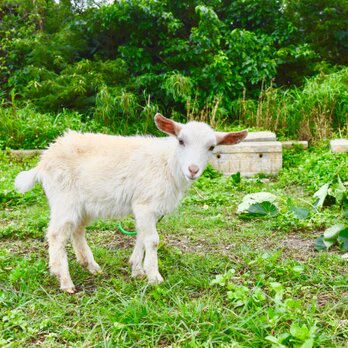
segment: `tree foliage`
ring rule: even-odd
[[[19,101],[30,102],[40,111],[58,112],[66,108],[105,119],[106,112],[102,110],[101,99],[110,101],[108,122],[116,123],[140,112],[153,100],[166,113],[186,114],[188,105],[195,105],[199,110],[219,100],[219,113],[234,118],[233,100],[241,98],[244,92],[252,98],[259,96],[261,86],[267,86],[272,82],[273,87],[300,85],[309,77],[323,71],[335,70],[338,64],[347,64],[347,30],[348,6],[345,0],[298,1],[294,0],[203,0],[187,0],[176,2],[165,0],[123,0],[108,4],[102,1],[55,0],[4,0],[0,6],[0,80],[4,100],[9,100],[12,90]],[[128,110],[122,104],[126,95],[132,101]]]

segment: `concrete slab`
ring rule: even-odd
[[[261,131],[259,132],[249,132],[247,136],[243,142],[257,142],[272,141],[276,141],[276,134],[270,131]]]
[[[222,171],[226,175],[230,175],[237,172],[240,172],[242,176],[250,177],[260,173],[263,173],[269,175],[276,175],[282,167],[282,142],[270,141],[268,142],[245,142],[235,145],[228,145],[218,146],[215,148],[213,156],[210,163],[218,170]]]
[[[341,153],[348,152],[348,139],[335,139],[330,141],[330,147],[332,152],[337,153]]]

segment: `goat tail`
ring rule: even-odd
[[[30,191],[38,180],[38,171],[39,171],[38,167],[36,167],[32,169],[27,171],[23,171],[18,174],[15,180],[15,189],[20,193],[24,193]]]

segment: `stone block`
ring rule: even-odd
[[[335,139],[330,141],[330,147],[332,152],[337,153],[341,153],[348,152],[348,139]]]
[[[210,163],[218,170],[222,171],[226,175],[230,175],[237,172],[240,172],[242,176],[250,177],[260,173],[271,175],[274,175],[278,173],[282,166],[282,142],[270,141],[268,142],[245,142],[235,145],[227,145],[217,146],[214,151],[213,156]]]
[[[249,132],[247,136],[244,140],[243,142],[257,142],[272,141],[276,141],[276,134],[272,132],[268,131],[262,131],[260,132]]]

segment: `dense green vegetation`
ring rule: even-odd
[[[56,118],[66,117],[70,120],[60,120],[66,126],[84,124],[83,129],[100,129],[105,126],[110,131],[124,134],[153,131],[150,120],[157,110],[178,120],[200,119],[227,129],[237,125],[275,130],[278,134],[311,140],[331,136],[335,132],[347,134],[348,77],[347,62],[348,34],[347,30],[348,4],[345,0],[298,1],[294,0],[235,0],[231,1],[209,0],[162,1],[146,0],[117,1],[113,4],[98,2],[63,0],[3,0],[0,6],[0,66],[1,102],[0,117],[2,146],[31,146],[26,139],[26,123],[41,119],[44,124],[57,129]],[[12,124],[18,121],[22,126],[15,130]],[[35,141],[32,146],[44,145]]]
[[[22,196],[13,189],[14,178],[19,172],[35,165],[39,158],[18,157],[10,152],[0,152],[0,347],[273,347],[283,348],[346,347],[348,339],[347,259],[348,237],[348,154],[333,154],[328,150],[327,138],[348,135],[348,2],[344,0],[182,0],[120,0],[115,2],[99,0],[1,0],[0,5],[0,148],[42,148],[67,129],[127,134],[157,132],[152,120],[156,111],[180,121],[201,120],[221,129],[243,128],[275,130],[278,137],[294,137],[318,142],[307,151],[296,149],[283,151],[283,168],[277,177],[245,179],[238,174],[225,177],[210,167],[196,183],[175,213],[164,218],[158,225],[161,237],[159,250],[160,270],[166,281],[159,286],[149,286],[145,281],[131,279],[128,263],[135,237],[120,235],[115,221],[97,220],[88,229],[88,238],[96,258],[105,273],[93,277],[75,261],[70,247],[69,252],[71,272],[78,291],[73,297],[59,291],[56,279],[49,274],[45,233],[49,219],[49,209],[41,186]],[[276,200],[243,214],[238,214],[237,209],[245,195],[265,192]],[[133,219],[123,220],[123,227],[134,229]]]
[[[160,270],[166,281],[158,286],[148,286],[145,281],[131,279],[128,262],[134,243],[134,237],[120,234],[115,221],[99,220],[89,227],[87,237],[97,260],[105,273],[97,276],[91,275],[74,260],[73,252],[69,248],[70,270],[79,292],[71,296],[60,291],[55,277],[49,275],[47,249],[44,237],[49,217],[47,202],[39,184],[30,192],[22,196],[13,190],[13,181],[19,171],[34,166],[38,158],[20,158],[2,154],[0,162],[0,345],[4,347],[224,347],[346,347],[348,338],[347,263],[338,247],[332,246],[329,252],[315,252],[314,241],[327,228],[338,223],[348,225],[348,215],[344,215],[347,208],[336,204],[312,211],[308,217],[300,217],[288,209],[289,196],[294,206],[313,208],[314,194],[325,182],[336,188],[339,176],[346,185],[348,180],[348,160],[346,154],[332,154],[325,145],[305,151],[293,150],[284,151],[284,166],[278,177],[246,179],[237,176],[225,177],[209,168],[191,190],[176,212],[164,218],[158,225],[161,241],[159,250]],[[266,191],[276,195],[279,214],[265,218],[242,219],[236,212],[245,194]],[[122,226],[133,229],[132,219],[125,219]]]

